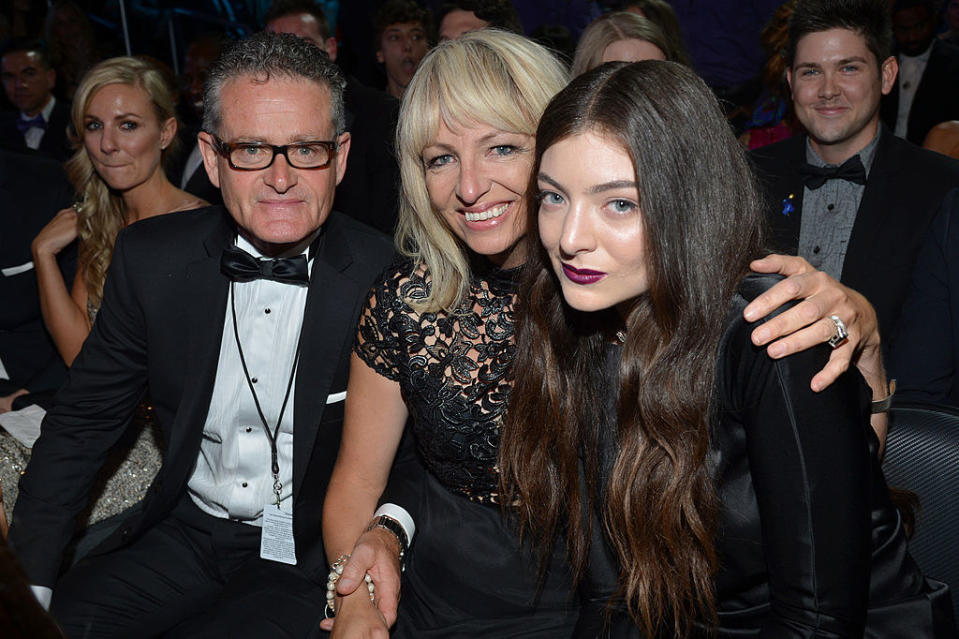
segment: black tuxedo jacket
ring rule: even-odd
[[[52,585],[57,577],[63,549],[74,532],[74,515],[84,506],[90,486],[106,452],[118,438],[147,385],[165,441],[164,463],[144,499],[142,512],[131,516],[95,552],[105,552],[127,543],[164,518],[183,495],[195,464],[215,379],[229,285],[219,268],[222,249],[233,242],[236,227],[222,207],[210,207],[152,218],[130,226],[119,234],[97,320],[46,420],[21,483],[10,539],[33,584]],[[327,570],[321,535],[321,518],[325,491],[340,442],[343,402],[327,404],[327,395],[345,390],[356,320],[373,280],[392,257],[392,245],[384,235],[334,212],[326,222],[314,261],[303,323],[300,360],[295,382],[293,474],[294,524],[298,565],[307,577],[323,582]]]
[[[883,128],[850,238],[840,280],[844,284],[862,293],[876,309],[883,344],[890,345],[908,287],[910,275],[919,247],[930,222],[947,192],[959,184],[959,161],[920,148],[896,137]],[[799,169],[805,161],[806,136],[797,136],[753,151],[751,156],[766,196],[770,249],[789,254],[797,254],[802,214],[803,184]],[[787,198],[792,205],[791,212],[786,205]]]
[[[9,381],[0,380],[0,395],[22,387],[34,392],[54,390],[66,379],[66,368],[45,328],[40,309],[35,270],[32,265],[31,241],[57,212],[72,202],[72,191],[59,164],[37,153],[13,153],[0,150],[0,357],[9,376]],[[72,245],[61,253],[61,267],[68,286],[72,283],[76,264],[76,246]]]
[[[67,136],[67,128],[70,123],[70,107],[61,100],[57,100],[54,105],[47,128],[36,151],[59,162],[63,162],[70,158],[72,153]],[[27,146],[23,135],[17,127],[16,123],[20,112],[14,112],[5,115],[0,121],[0,148],[16,152],[26,152],[31,150]]]
[[[918,145],[922,145],[930,129],[941,122],[959,119],[959,48],[936,38],[928,62],[915,93],[908,120],[906,139]],[[891,92],[881,99],[881,119],[891,130],[895,129],[899,103],[899,84],[898,79]]]
[[[197,136],[201,128],[197,126],[182,127],[178,132],[179,148],[175,157],[165,167],[168,178],[175,186],[179,187],[186,168],[186,164],[192,151],[198,144]],[[222,195],[219,188],[214,186],[210,181],[202,162],[188,180],[183,190],[202,199],[211,204],[223,204]]]
[[[959,297],[959,189],[947,194],[920,250],[912,276],[909,294],[905,302],[898,335],[888,361],[889,374],[898,380],[896,401],[917,401],[950,404],[959,407]]]
[[[345,106],[347,113],[347,128],[351,134],[351,145],[346,173],[336,190],[334,205],[336,209],[387,234],[392,235],[396,222],[398,209],[399,169],[393,146],[399,107],[399,102],[390,95],[363,85],[354,78],[349,77],[344,95]]]

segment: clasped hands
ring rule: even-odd
[[[332,632],[332,638],[346,637],[388,639],[389,629],[395,623],[400,592],[401,567],[399,559],[400,545],[395,535],[382,527],[375,527],[361,534],[355,545],[336,585],[337,594],[336,617],[323,620],[321,628]],[[367,571],[371,576],[376,588],[376,605],[371,604],[364,580]]]
[[[826,342],[835,332],[835,324],[829,316],[838,316],[848,328],[848,341],[833,349],[825,367],[812,378],[810,388],[817,393],[831,384],[852,365],[856,365],[874,391],[885,386],[885,373],[882,367],[877,317],[873,308],[862,295],[842,285],[825,273],[815,270],[804,258],[774,254],[750,263],[751,269],[759,273],[780,274],[787,276],[744,308],[744,318],[751,322],[758,321],[789,301],[802,300],[794,306],[756,327],[750,335],[754,344],[767,347],[768,356],[778,359]],[[333,638],[349,637],[388,638],[390,628],[396,620],[400,588],[399,543],[391,533],[381,528],[373,528],[359,538],[338,582],[337,622],[331,619],[322,621],[321,628],[333,631]],[[365,587],[357,592],[368,571],[376,585],[376,604],[371,606]]]

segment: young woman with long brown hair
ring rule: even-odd
[[[777,361],[770,358],[749,339],[754,326],[743,318],[743,308],[770,288],[777,278],[748,273],[750,260],[762,254],[761,205],[748,164],[710,91],[696,75],[677,63],[608,64],[576,79],[549,104],[538,127],[530,216],[531,247],[520,298],[513,391],[499,450],[503,490],[517,499],[523,527],[543,550],[564,532],[570,560],[589,600],[576,632],[578,636],[649,637],[670,636],[857,637],[952,637],[945,586],[924,579],[908,555],[899,514],[891,504],[878,459],[879,441],[870,425],[870,402],[889,395],[879,358],[859,372],[848,373],[817,395],[807,381],[830,355],[826,344]]]

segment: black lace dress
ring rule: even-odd
[[[513,308],[517,271],[487,269],[473,277],[468,297],[455,314],[414,312],[404,300],[425,296],[430,283],[408,261],[392,264],[372,291],[360,321],[355,351],[376,372],[399,383],[412,420],[417,446],[426,468],[411,484],[404,501],[395,500],[410,511],[417,524],[415,544],[405,574],[398,621],[392,637],[527,637],[560,638],[571,635],[577,612],[560,543],[541,584],[538,580],[537,561],[527,547],[521,546],[514,529],[497,504],[497,451],[501,424],[508,401],[514,351]]]

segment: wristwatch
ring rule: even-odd
[[[377,527],[385,529],[393,534],[397,539],[399,543],[399,558],[401,570],[405,570],[405,562],[404,560],[409,548],[409,543],[406,532],[399,522],[390,516],[382,514],[374,517],[366,531],[370,531]]]

